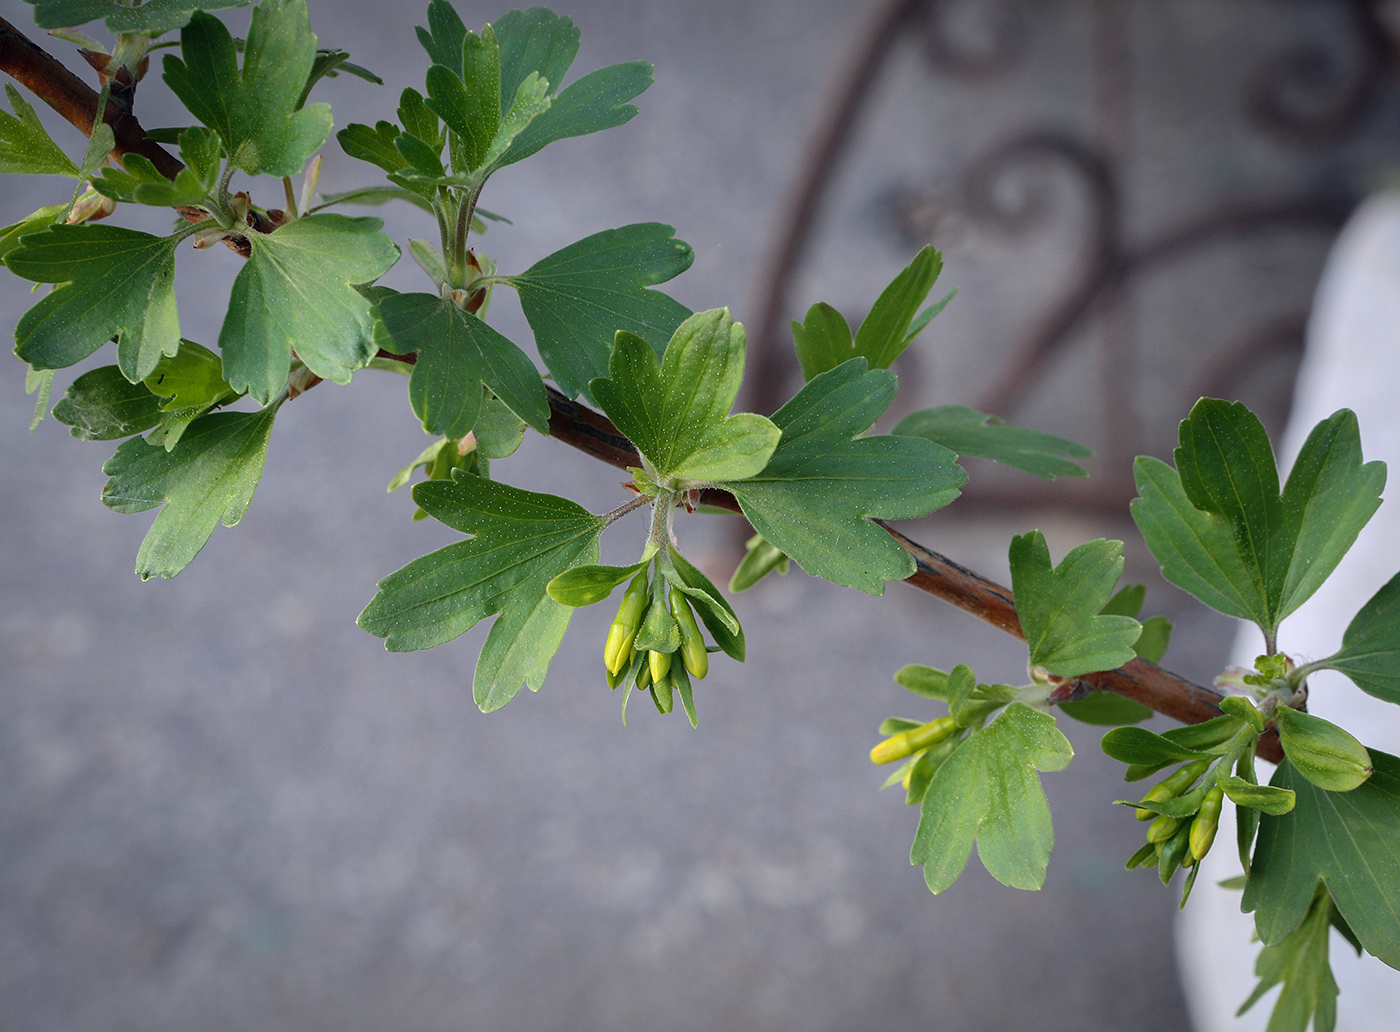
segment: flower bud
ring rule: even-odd
[[[1189,842],[1191,855],[1198,861],[1204,858],[1211,846],[1215,837],[1223,804],[1223,789],[1217,785],[1208,792],[1203,801],[1200,809],[1191,824]]]
[[[1186,765],[1148,791],[1140,801],[1145,802],[1164,802],[1179,795],[1190,787],[1208,768],[1211,762],[1211,758],[1203,758]],[[1140,808],[1136,810],[1136,818],[1141,821],[1154,820],[1158,815],[1150,809]]]
[[[633,639],[641,625],[648,598],[647,572],[643,570],[633,580],[626,591],[620,604],[617,616],[610,627],[604,650],[605,665],[613,676],[620,672],[631,656]]]
[[[871,750],[870,759],[874,764],[885,764],[901,759],[946,740],[959,730],[957,722],[951,716],[941,718],[895,735],[878,744]]]
[[[672,653],[650,650],[648,657],[648,665],[653,683],[658,683],[666,679],[670,671],[672,663]]]
[[[670,596],[670,610],[679,628],[681,639],[681,656],[686,670],[697,679],[702,679],[707,675],[709,663],[705,643],[688,602],[683,593],[672,589]]]
[[[1148,829],[1146,836],[1147,842],[1155,845],[1163,843],[1171,839],[1183,822],[1181,818],[1176,818],[1163,815],[1157,815]]]

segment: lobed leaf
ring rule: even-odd
[[[61,400],[54,406],[53,415],[56,420],[69,426],[71,436],[87,440],[113,440],[144,432],[160,423],[160,400],[142,382],[130,383],[115,364],[88,371],[74,380]]]
[[[80,174],[78,168],[49,136],[31,105],[26,102],[14,85],[8,83],[4,86],[15,115],[0,110],[0,174],[54,174],[77,178]]]
[[[35,22],[40,27],[48,29],[75,27],[99,19],[104,19],[107,30],[116,34],[139,34],[155,36],[187,24],[195,12],[222,10],[248,5],[249,0],[147,0],[139,6],[133,6],[120,0],[24,0],[35,5]]]

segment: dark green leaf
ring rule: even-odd
[[[911,262],[884,290],[855,334],[854,343],[856,354],[865,357],[872,369],[887,369],[910,343],[909,330],[911,322],[926,298],[942,269],[941,255],[930,245],[925,245]]]
[[[753,535],[746,543],[746,553],[731,578],[729,590],[737,593],[752,587],[774,570],[786,575],[788,568],[788,557],[760,535]]]
[[[241,72],[237,64],[234,42],[227,29],[214,17],[195,12],[181,33],[181,59],[169,54],[164,59],[164,80],[195,117],[220,134],[232,164],[246,172],[288,176],[299,173],[307,159],[324,143],[332,127],[331,108],[323,103],[296,110],[316,57],[316,37],[311,33],[306,0],[264,0],[253,12]]]
[[[226,377],[235,390],[247,392],[266,405],[285,388],[293,351],[318,376],[341,384],[349,381],[352,372],[366,363],[375,350],[373,339],[374,321],[370,303],[354,286],[374,281],[396,262],[399,249],[380,231],[381,220],[324,213],[292,221],[270,234],[249,234],[253,252],[234,281],[228,311],[219,337]]]
[[[70,385],[64,397],[54,406],[53,415],[56,420],[69,426],[71,436],[89,440],[113,440],[144,432],[160,422],[160,400],[141,383],[133,384],[125,378],[117,366],[104,366],[81,375]]]
[[[1093,454],[1089,449],[1073,441],[1038,431],[1002,423],[999,419],[960,405],[947,405],[922,410],[908,415],[896,425],[892,434],[925,438],[945,446],[959,455],[988,459],[1039,477],[1052,480],[1062,476],[1085,477],[1088,472],[1077,463],[1058,456],[1067,455],[1081,460]]]
[[[1059,704],[1059,710],[1072,718],[1091,725],[1115,726],[1138,723],[1149,718],[1155,714],[1151,708],[1112,692],[1099,691],[1083,699]]]
[[[213,11],[246,6],[250,0],[148,0],[139,6],[132,6],[122,0],[24,0],[35,5],[35,21],[38,26],[48,29],[74,27],[105,17],[105,27],[112,33],[142,34],[152,36],[186,25],[195,11]]]
[[[735,495],[755,530],[813,575],[876,595],[883,593],[884,581],[904,579],[914,573],[914,559],[881,527],[869,518],[903,519],[921,517],[954,500],[967,477],[948,450],[922,439],[887,436],[861,436],[892,402],[897,378],[885,370],[868,370],[864,359],[855,359],[813,379],[772,417],[783,435],[767,466],[756,477],[724,485]]]
[[[20,246],[20,238],[30,234],[40,232],[64,217],[68,209],[68,204],[57,204],[42,207],[18,222],[0,229],[0,264],[5,263],[10,253]]]
[[[435,295],[414,293],[389,295],[378,304],[378,312],[398,354],[416,353],[418,358],[410,378],[409,392],[414,411],[422,420],[425,431],[454,438],[464,436],[475,426],[482,399],[483,382],[518,416],[544,435],[548,432],[549,412],[545,385],[530,359],[515,345],[476,316],[464,311],[449,300]]]
[[[1297,773],[1287,759],[1277,770],[1270,784],[1296,792],[1296,804],[1289,813],[1262,817],[1242,909],[1255,912],[1257,931],[1266,945],[1277,946],[1290,936],[1307,915],[1319,879],[1325,883],[1341,914],[1366,950],[1393,967],[1400,967],[1400,759],[1374,749],[1369,751],[1376,770],[1369,780],[1352,791],[1342,793],[1323,791]]]
[[[164,505],[138,551],[136,572],[143,580],[154,576],[173,577],[194,559],[218,524],[236,526],[248,506],[262,472],[275,409],[250,412],[208,414],[191,423],[174,449],[169,451],[136,437],[123,443],[102,469],[110,478],[103,490],[103,502],[118,512],[133,513]]]
[[[407,167],[408,161],[396,146],[396,142],[403,133],[398,126],[385,120],[379,120],[373,128],[365,124],[352,123],[337,133],[337,139],[343,149],[349,156],[375,164],[385,171],[393,173]]]
[[[937,770],[923,799],[920,823],[911,852],[911,863],[925,866],[925,879],[932,892],[939,893],[951,886],[965,867],[975,840],[980,860],[993,877],[1012,888],[1041,889],[1053,840],[1050,811],[1036,772],[1064,770],[1074,756],[1072,748],[1051,717],[1022,703],[1012,703],[995,721],[963,742]]]
[[[648,471],[658,479],[712,482],[749,477],[763,469],[777,444],[781,432],[769,419],[752,413],[729,415],[739,389],[744,367],[745,337],[742,325],[735,324],[726,308],[691,315],[675,332],[660,363],[650,345],[640,337],[622,330],[618,333],[610,365],[610,377],[592,380],[591,391],[616,427],[630,439],[646,461]]]
[[[1139,617],[1146,597],[1146,585],[1134,584],[1119,589],[1099,611],[1104,615],[1116,615],[1127,616],[1135,619]]]
[[[1138,656],[1152,663],[1160,663],[1169,645],[1174,624],[1165,616],[1153,616],[1141,622],[1142,632],[1133,647]]]
[[[422,95],[409,86],[402,91],[398,111],[399,118],[403,125],[403,131],[434,148],[434,153],[440,155],[446,141],[445,131],[438,117],[427,105]]]
[[[1131,617],[1099,614],[1120,577],[1123,565],[1122,542],[1101,539],[1081,544],[1068,553],[1058,567],[1052,567],[1046,540],[1038,530],[1012,539],[1009,556],[1017,613],[1030,650],[1030,663],[1059,676],[1072,677],[1096,671],[1116,669],[1134,658],[1132,646],[1142,632],[1139,623]]]
[[[499,162],[498,168],[512,164],[532,155],[549,144],[558,140],[594,133],[623,124],[636,115],[638,109],[628,102],[647,89],[652,83],[652,65],[637,61],[609,66],[585,75],[554,96],[552,105],[516,137]],[[558,84],[550,82],[551,89],[557,89]]]
[[[463,37],[462,56],[456,68],[437,63],[430,66],[426,78],[428,95],[426,104],[459,139],[463,164],[455,171],[464,172],[477,169],[482,162],[502,120],[499,52],[493,29],[487,24],[479,35],[468,31]]]
[[[524,684],[537,691],[566,629],[572,610],[547,597],[546,583],[575,564],[595,562],[604,521],[566,499],[529,492],[469,475],[460,475],[456,480],[419,483],[413,490],[414,498],[431,516],[472,537],[416,560],[380,582],[378,593],[359,617],[359,626],[384,639],[391,652],[428,648],[456,638],[486,617],[499,614],[479,658],[474,683],[474,699],[483,710],[490,711],[506,704]]]
[[[805,380],[809,380],[823,372],[829,371],[856,356],[852,332],[842,314],[828,303],[816,303],[809,310],[803,323],[792,321],[791,328],[796,352]]]
[[[428,28],[416,27],[417,38],[434,63],[442,65],[460,74],[463,46],[468,31],[449,0],[431,0],[427,10]]]
[[[1347,627],[1340,651],[1325,661],[1326,665],[1343,672],[1367,693],[1392,703],[1400,703],[1400,574],[1385,584],[1361,609]]]
[[[63,152],[47,133],[32,106],[28,104],[14,86],[7,83],[5,89],[15,114],[11,115],[0,109],[0,174],[55,174],[77,178],[80,170]]]
[[[675,239],[673,227],[648,222],[594,234],[544,258],[523,273],[505,280],[519,291],[522,308],[535,336],[540,356],[562,391],[571,397],[587,393],[590,380],[607,375],[615,333],[622,329],[644,338],[660,356],[674,333],[690,311],[668,296],[648,288],[672,279],[690,266],[695,256],[691,246]]]
[[[23,244],[6,254],[6,265],[19,276],[40,282],[60,284],[21,317],[16,329],[16,353],[36,369],[69,367],[91,354],[113,337],[118,337],[118,366],[133,383],[148,375],[162,355],[174,354],[179,345],[179,328],[173,284],[175,240],[114,226],[92,225],[53,225],[42,233],[25,236]]]
[[[499,43],[501,74],[500,90],[503,110],[508,107],[521,83],[532,73],[536,73],[549,83],[549,93],[556,93],[578,50],[580,33],[570,18],[560,16],[544,7],[533,7],[527,10],[515,10],[503,15],[492,24]]]
[[[1336,1024],[1336,1000],[1340,992],[1330,969],[1329,936],[1333,907],[1326,890],[1320,887],[1305,919],[1286,939],[1261,951],[1254,968],[1259,983],[1237,1012],[1237,1016],[1247,1012],[1271,988],[1281,983],[1283,988],[1271,1014],[1266,1032],[1306,1032],[1311,1021],[1314,1032],[1333,1032]]]

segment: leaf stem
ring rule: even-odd
[[[638,495],[623,505],[602,516],[604,528],[639,508],[650,503],[652,499],[645,495]]]

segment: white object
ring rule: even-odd
[[[1383,504],[1334,573],[1305,605],[1282,624],[1278,647],[1297,658],[1317,659],[1336,652],[1347,624],[1365,601],[1400,569],[1400,194],[1386,194],[1370,199],[1357,210],[1335,244],[1318,289],[1288,427],[1278,452],[1285,476],[1311,428],[1340,408],[1351,408],[1358,416],[1364,457],[1387,462],[1392,500]],[[1216,882],[1241,873],[1233,841],[1233,810],[1226,809],[1220,838],[1204,863],[1192,897],[1177,924],[1178,964],[1196,1032],[1263,1032],[1279,990],[1275,988],[1239,1019],[1233,1015],[1255,985],[1254,964],[1261,946],[1251,942],[1254,918],[1239,911],[1240,892],[1220,889]],[[1331,962],[1339,988],[1337,1032],[1374,1032],[1399,1026],[1400,974],[1368,955],[1360,959],[1334,931],[1331,941]],[[1329,671],[1310,677],[1309,710],[1349,729],[1367,745],[1400,754],[1400,708],[1364,694],[1342,675]],[[1262,637],[1253,625],[1241,625],[1231,661],[1249,667],[1262,648]],[[1261,782],[1269,765],[1260,766]]]

